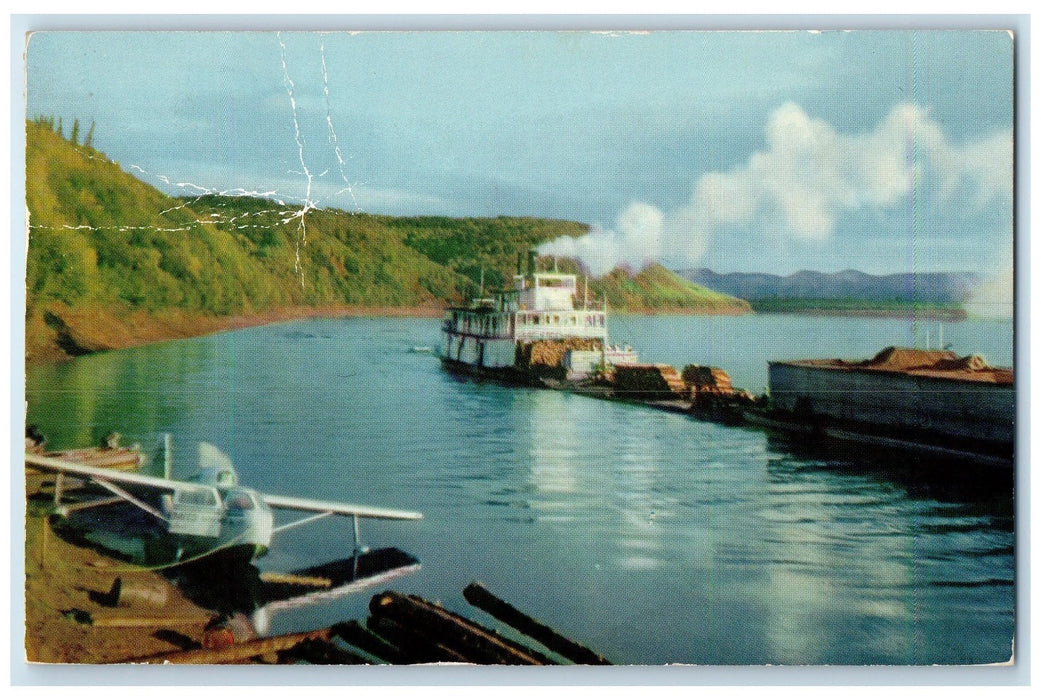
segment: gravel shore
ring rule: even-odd
[[[59,537],[48,522],[46,497],[52,477],[26,473],[27,504],[25,526],[25,657],[28,662],[90,664],[117,663],[194,648],[201,642],[206,625],[213,619],[214,613],[194,605],[160,574],[103,555],[93,549],[78,546]],[[116,601],[111,595],[117,577],[123,592]]]

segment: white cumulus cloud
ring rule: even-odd
[[[649,204],[635,202],[619,216],[614,229],[597,227],[580,239],[559,239],[543,246],[542,253],[580,257],[594,274],[603,274],[622,262],[640,268],[646,261],[666,259],[692,265],[700,260],[713,236],[732,228],[760,227],[796,241],[825,241],[834,234],[839,218],[867,209],[884,209],[902,206],[909,196],[928,198],[969,213],[995,204],[1011,214],[1013,145],[1011,130],[1002,130],[963,144],[953,143],[927,109],[914,104],[898,104],[872,131],[844,134],[822,119],[814,118],[796,103],[786,103],[772,112],[765,127],[764,147],[730,170],[705,173],[696,178],[689,201],[666,213]]]

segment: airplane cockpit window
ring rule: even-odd
[[[225,498],[225,503],[229,509],[244,510],[249,510],[253,508],[254,504],[252,498],[246,493],[239,491],[231,491]]]
[[[216,499],[214,493],[208,490],[202,490],[198,491],[192,490],[178,492],[176,498],[177,503],[183,505],[190,505],[211,506],[216,504]]]

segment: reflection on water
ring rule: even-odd
[[[470,612],[461,589],[476,578],[507,600],[617,661],[633,663],[984,663],[1009,659],[1014,625],[1014,539],[1011,477],[894,453],[809,447],[754,430],[702,423],[681,416],[579,396],[463,381],[442,372],[435,358],[408,348],[437,345],[437,321],[396,319],[310,320],[101,355],[29,372],[29,416],[57,447],[83,444],[114,429],[135,440],[169,430],[187,451],[196,440],[210,440],[231,454],[245,481],[266,491],[422,510],[423,522],[371,524],[363,534],[370,545],[400,547],[424,563],[398,587]],[[619,319],[631,332],[624,337],[656,361],[719,363],[752,389],[768,358],[760,338],[776,339],[779,355],[869,355],[903,331],[898,322],[857,319],[663,319]],[[351,536],[341,522],[321,522],[284,533],[259,568],[286,571],[342,556]],[[360,595],[287,617],[278,633],[364,615],[367,597]],[[946,335],[979,347],[996,362],[1001,343],[1011,344],[1011,326],[964,323]]]
[[[576,492],[578,476],[575,472],[575,441],[581,438],[583,432],[574,413],[568,410],[568,401],[559,399],[567,397],[538,391],[532,395],[530,405],[523,415],[527,423],[519,432],[529,437],[530,479],[539,500],[536,507],[550,519],[554,505],[566,506],[567,501],[565,497]],[[556,517],[566,520],[568,516],[566,512]]]

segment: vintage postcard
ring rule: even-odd
[[[997,29],[836,31],[39,31],[26,36],[25,191],[26,214],[25,657],[29,663],[620,665],[949,667],[1014,664],[1016,635],[1015,411],[1013,293],[1014,32]]]

